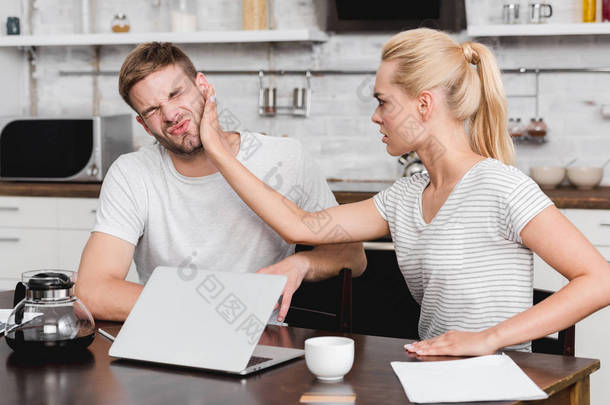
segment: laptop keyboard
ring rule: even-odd
[[[271,358],[262,357],[252,356],[249,361],[249,362],[246,367],[247,368],[263,363],[267,361],[271,360]]]

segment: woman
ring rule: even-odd
[[[467,42],[461,45],[442,32],[425,28],[398,33],[384,46],[375,84],[375,98],[380,102],[371,120],[379,125],[389,155],[398,156],[415,149],[429,173],[401,179],[388,189],[365,201],[334,207],[315,213],[304,212],[289,200],[273,191],[245,169],[224,147],[214,127],[217,123],[214,90],[210,87],[203,90],[207,103],[201,125],[200,135],[207,153],[230,184],[256,213],[290,243],[316,244],[371,240],[391,233],[400,268],[414,297],[421,305],[419,330],[422,341],[404,347],[409,351],[421,355],[479,355],[492,353],[501,347],[530,351],[530,341],[565,328],[610,303],[610,266],[578,230],[565,218],[532,180],[512,166],[513,150],[506,128],[506,103],[499,69],[491,52],[482,44]],[[567,286],[532,308],[533,251],[569,280]]]

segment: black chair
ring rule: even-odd
[[[352,274],[351,269],[343,268],[338,276],[317,282],[303,282],[292,298],[290,309],[285,321],[291,326],[338,332],[351,332],[352,318],[352,299],[351,292]]]
[[[338,332],[351,332],[352,326],[352,270],[344,267],[337,276],[317,282],[303,282],[297,291],[293,295],[290,308],[285,321],[291,326]],[[310,246],[297,245],[296,251],[311,250]]]
[[[558,338],[548,337],[543,337],[532,341],[532,351],[536,353],[559,354],[559,355],[574,356],[575,350],[575,324],[563,330],[558,332]],[[534,305],[542,301],[554,293],[551,291],[538,289],[534,289],[533,300]]]
[[[353,279],[353,313],[352,332],[361,334],[419,340],[418,325],[420,314],[420,307],[411,295],[397,261],[395,251],[377,247],[374,243],[368,243],[365,247],[365,252],[367,259],[367,268],[361,276]],[[374,242],[391,242],[391,238],[382,238]]]

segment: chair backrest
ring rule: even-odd
[[[382,238],[365,244],[365,252],[367,260],[367,267],[363,274],[353,279],[352,289],[353,299],[352,307],[353,311],[352,332],[361,334],[419,340],[418,326],[420,314],[420,307],[411,294],[398,264],[395,251],[386,248],[387,242],[391,242],[391,238]]]
[[[420,308],[413,298],[406,284],[397,262],[394,250],[378,249],[369,243],[365,248],[367,267],[363,274],[353,279],[345,273],[335,278],[314,283],[303,283],[292,299],[292,308],[286,320],[290,325],[334,331],[343,331],[350,330],[354,333],[410,339],[419,339],[418,326]],[[317,316],[310,312],[297,309],[302,307],[327,313]],[[297,252],[311,248],[302,245],[297,245]],[[376,242],[389,242],[390,238],[382,238]],[[342,313],[340,317],[334,316]]]
[[[303,282],[293,296],[290,309],[285,321],[292,326],[338,332],[351,332],[352,324],[352,274],[351,269],[345,268],[340,271],[339,275],[319,282]]]
[[[352,327],[352,270],[344,267],[337,276],[317,282],[303,282],[293,296],[290,309],[285,321],[291,326],[324,330],[338,332],[350,332]],[[308,246],[297,245],[297,251],[310,250]]]
[[[557,354],[569,356],[574,356],[575,350],[575,324],[563,330],[558,332],[558,338],[556,339],[552,337],[543,337],[532,341],[532,351],[539,353]],[[542,301],[554,293],[551,291],[539,289],[534,289],[533,300],[534,305]]]

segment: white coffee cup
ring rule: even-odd
[[[350,371],[353,365],[354,357],[354,342],[351,338],[341,337],[328,336],[324,337],[316,337],[305,340],[305,358],[307,367],[318,379],[327,381],[340,380]]]

